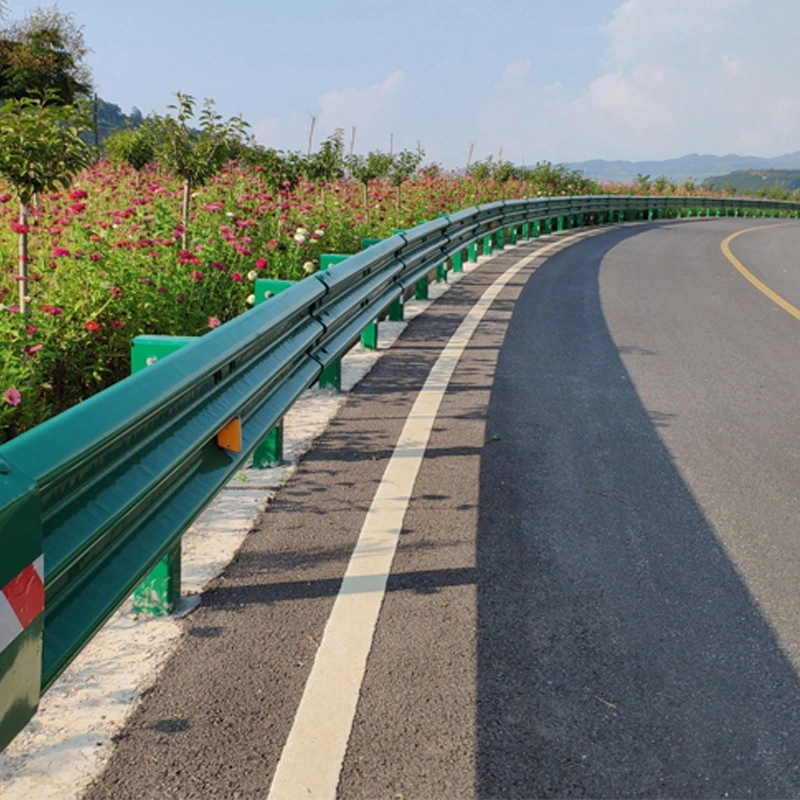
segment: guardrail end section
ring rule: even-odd
[[[4,749],[32,718],[38,706],[41,687],[44,595],[44,575],[41,508],[38,488],[33,480],[2,460],[0,455],[0,533],[2,537],[3,557],[0,563],[0,752]]]

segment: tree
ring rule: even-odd
[[[87,110],[28,98],[16,100],[7,100],[0,108],[0,174],[15,192],[19,205],[19,218],[14,227],[19,236],[19,299],[20,310],[23,315],[27,312],[28,212],[36,194],[68,187],[76,174],[91,162],[91,150],[81,138],[80,131],[90,127]]]
[[[306,160],[306,165],[305,169],[306,175],[310,180],[331,182],[342,177],[344,173],[344,129],[338,128],[325,140],[315,154]]]
[[[153,117],[153,129],[157,137],[157,153],[167,168],[183,181],[182,222],[182,246],[184,250],[188,248],[188,224],[192,189],[205,185],[235,153],[242,143],[247,123],[237,116],[225,121],[214,110],[213,100],[206,99],[199,115],[200,130],[195,129],[190,124],[195,115],[195,100],[192,96],[179,92],[175,94],[178,103],[167,107],[176,111],[176,116]]]
[[[396,190],[396,212],[400,212],[401,198],[401,188],[403,183],[413,177],[424,157],[424,151],[420,148],[415,152],[404,149],[393,157],[389,170],[389,177],[390,181]]]
[[[355,154],[349,155],[345,158],[345,164],[351,176],[362,184],[363,194],[363,202],[366,220],[369,220],[368,188],[370,183],[375,180],[386,177],[389,173],[393,161],[392,156],[378,151],[371,151],[367,156],[363,156]]]
[[[119,128],[111,132],[106,138],[103,145],[107,155],[112,162],[126,164],[134,169],[137,174],[137,186],[141,170],[155,159],[156,153],[156,140],[151,125],[143,125],[136,128]]]
[[[73,104],[78,98],[87,97],[91,91],[91,73],[84,60],[88,52],[81,30],[76,24],[72,15],[60,12],[57,7],[45,9],[38,8],[28,14],[22,22],[15,23],[0,31],[0,100],[28,98],[48,98],[48,103]]]

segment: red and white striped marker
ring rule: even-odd
[[[38,616],[44,610],[44,556],[40,555],[34,562],[24,569],[0,591],[0,652],[6,649]]]

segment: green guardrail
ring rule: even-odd
[[[4,552],[0,569],[0,681],[0,749],[4,748],[34,714],[41,695],[109,617],[164,557],[174,550],[184,530],[276,427],[295,400],[344,354],[374,322],[417,291],[447,262],[461,270],[464,259],[476,261],[479,246],[485,254],[518,240],[574,227],[626,221],[706,216],[799,216],[800,204],[730,198],[589,196],[496,202],[443,216],[379,241],[365,240],[364,249],[281,291],[280,302],[261,302],[244,314],[201,337],[185,341],[165,360],[158,359],[114,386],[0,446],[0,532]]]

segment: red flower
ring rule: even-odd
[[[85,199],[89,195],[86,191],[82,189],[76,189],[69,193],[70,199],[75,200]]]
[[[116,286],[112,286],[110,290],[111,294],[115,297],[122,297],[123,295],[123,291]]]
[[[19,234],[30,233],[30,227],[25,224],[17,222],[13,222],[9,224],[12,232]]]
[[[261,270],[266,268],[268,264],[266,259],[262,257],[257,259],[255,263],[256,269]]]
[[[90,320],[85,323],[86,330],[92,332],[96,332],[100,330],[100,324],[92,320]]]
[[[191,276],[194,280],[198,282],[202,280],[203,278],[202,274],[199,272],[195,270],[196,271],[192,271]]]
[[[237,272],[233,272],[230,277],[231,277],[231,279],[237,282],[242,282],[243,278],[241,274]]]

